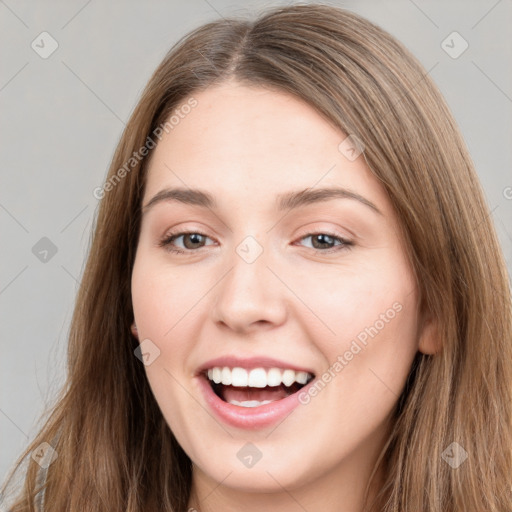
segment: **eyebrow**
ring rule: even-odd
[[[278,211],[298,208],[307,205],[334,199],[350,199],[355,200],[365,205],[379,215],[383,215],[376,205],[364,197],[354,192],[344,188],[321,188],[317,189],[306,189],[288,192],[276,196],[276,203]],[[214,197],[209,193],[199,189],[183,188],[167,188],[158,192],[146,205],[142,207],[143,214],[147,212],[150,208],[159,203],[176,201],[182,203],[201,207],[214,210],[218,208],[218,204]]]

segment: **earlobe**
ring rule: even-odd
[[[131,332],[133,336],[137,339],[139,339],[138,336],[138,331],[135,322],[133,322],[131,326]]]
[[[422,323],[420,332],[419,333],[419,339],[418,350],[424,354],[433,355],[441,351],[441,342],[439,334],[438,323],[436,319],[431,315],[429,314]]]

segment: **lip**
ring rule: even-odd
[[[202,373],[196,376],[202,394],[208,406],[217,418],[229,425],[238,428],[249,430],[254,430],[264,428],[277,423],[283,420],[300,404],[299,397],[300,393],[308,390],[316,378],[312,380],[297,392],[285,398],[257,407],[247,407],[237,406],[224,401],[215,394],[206,376]],[[230,366],[225,363],[224,366]]]
[[[238,367],[248,369],[261,368],[268,369],[272,368],[289,369],[306,372],[313,375],[316,373],[311,369],[301,367],[294,364],[263,356],[244,358],[240,358],[232,355],[230,356],[223,356],[207,361],[199,367],[195,375],[199,375],[209,369],[215,367],[226,367],[233,368]]]

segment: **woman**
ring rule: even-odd
[[[512,311],[505,264],[477,177],[458,129],[442,97],[419,63],[391,35],[351,12],[323,5],[297,5],[270,10],[255,21],[225,19],[200,27],[177,44],[152,76],[122,136],[104,186],[94,192],[101,201],[94,237],[72,321],[68,381],[47,422],[20,460],[28,458],[25,485],[11,511],[33,510],[33,502],[47,511],[81,510],[324,510],[407,512],[511,511]]]

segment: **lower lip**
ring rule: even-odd
[[[208,381],[204,376],[198,376],[199,384],[202,393],[207,403],[217,417],[226,423],[237,428],[248,429],[258,429],[273,425],[284,419],[288,415],[300,404],[298,397],[300,393],[306,391],[313,381],[312,381],[295,393],[285,398],[263,405],[256,407],[247,407],[237,406],[224,401],[216,395]]]

